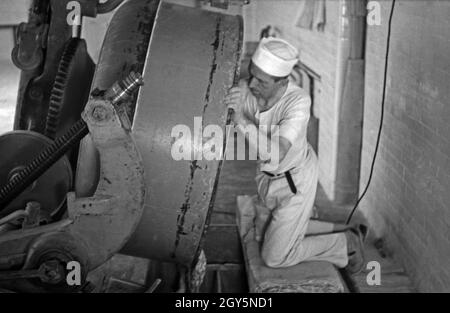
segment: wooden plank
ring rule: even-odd
[[[233,161],[225,161],[221,174],[215,201],[213,213],[211,217],[211,224],[230,223],[228,224],[235,223],[236,217],[236,196],[244,194],[252,194],[256,193],[256,185],[254,180],[256,169],[256,161],[242,160],[238,161],[236,155],[235,156]],[[234,149],[235,153],[237,149]]]
[[[344,291],[344,287],[340,277],[336,269],[331,263],[315,261],[311,262],[303,262],[294,266],[283,268],[270,268],[266,266],[261,258],[259,250],[259,243],[254,239],[253,208],[246,211],[249,206],[244,203],[252,200],[247,196],[238,197],[238,212],[237,214],[239,231],[243,248],[249,287],[250,292],[279,292],[283,293],[290,292],[306,293],[319,292],[335,293]]]
[[[240,247],[237,226],[234,224],[214,225],[209,225],[206,237],[204,249],[208,263],[242,263],[243,261],[242,251]]]
[[[199,292],[216,293],[220,292],[225,293],[248,293],[248,288],[247,283],[245,279],[245,266],[238,264],[207,264],[206,274],[202,285]]]

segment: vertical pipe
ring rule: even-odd
[[[337,135],[334,148],[336,157],[335,168],[336,177],[335,182],[334,200],[337,204],[344,205],[354,203],[358,196],[360,159],[362,131],[362,117],[364,90],[364,62],[366,1],[354,0],[341,0],[340,34],[338,44],[338,57],[336,75],[335,110],[338,116],[335,120],[334,129]]]
[[[331,166],[332,173],[334,173],[333,181],[334,181],[331,201],[336,199],[338,195],[337,187],[338,173],[338,154],[341,149],[338,150],[339,144],[339,129],[340,121],[339,116],[342,103],[342,96],[345,84],[345,74],[347,71],[347,61],[349,57],[350,44],[349,39],[349,30],[348,7],[348,0],[340,0],[339,32],[337,52],[337,58],[336,71],[335,86],[334,109],[335,115],[332,133],[337,135],[334,138],[332,148],[333,162]]]

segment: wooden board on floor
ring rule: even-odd
[[[319,292],[324,293],[336,293],[344,291],[343,283],[336,269],[331,263],[318,261],[304,262],[290,267],[282,268],[270,268],[265,265],[260,255],[259,248],[259,242],[255,241],[253,219],[253,208],[250,207],[251,197],[244,196],[238,198],[238,224],[245,261],[250,292],[263,293],[269,292],[292,293],[315,293]]]
[[[236,264],[243,263],[242,251],[239,244],[239,237],[237,227],[235,224],[223,224],[219,225],[213,224],[208,227],[204,248],[204,249],[208,264],[217,264],[232,263]]]

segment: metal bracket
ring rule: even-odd
[[[43,226],[11,231],[4,234],[0,237],[0,269],[7,269],[18,264],[25,264],[24,269],[35,269],[39,264],[32,260],[40,260],[39,255],[46,255],[47,251],[61,251],[65,259],[71,256],[76,260],[83,260],[83,272],[88,272],[102,264],[123,247],[133,233],[142,216],[144,207],[145,191],[144,170],[141,158],[130,132],[127,128],[123,127],[120,116],[116,113],[114,99],[110,100],[92,98],[87,104],[82,116],[90,131],[90,135],[100,155],[101,174],[99,183],[95,192],[91,197],[77,198],[73,192],[69,193],[67,197],[68,218],[58,222]],[[73,248],[66,252],[65,243]],[[140,80],[132,81],[136,87]],[[124,93],[128,93],[132,90],[126,89]]]
[[[31,71],[36,69],[41,65],[44,58],[44,54],[43,50],[45,47],[49,25],[41,23],[38,17],[31,16],[29,23],[22,23],[18,26],[16,34],[16,44],[12,51],[11,57],[14,64],[20,69],[26,71]]]

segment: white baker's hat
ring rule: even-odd
[[[263,71],[268,74],[277,77],[284,77],[289,75],[295,65],[299,61],[298,50],[288,42],[278,38],[271,37],[267,38],[262,38],[252,58],[252,62]]]

